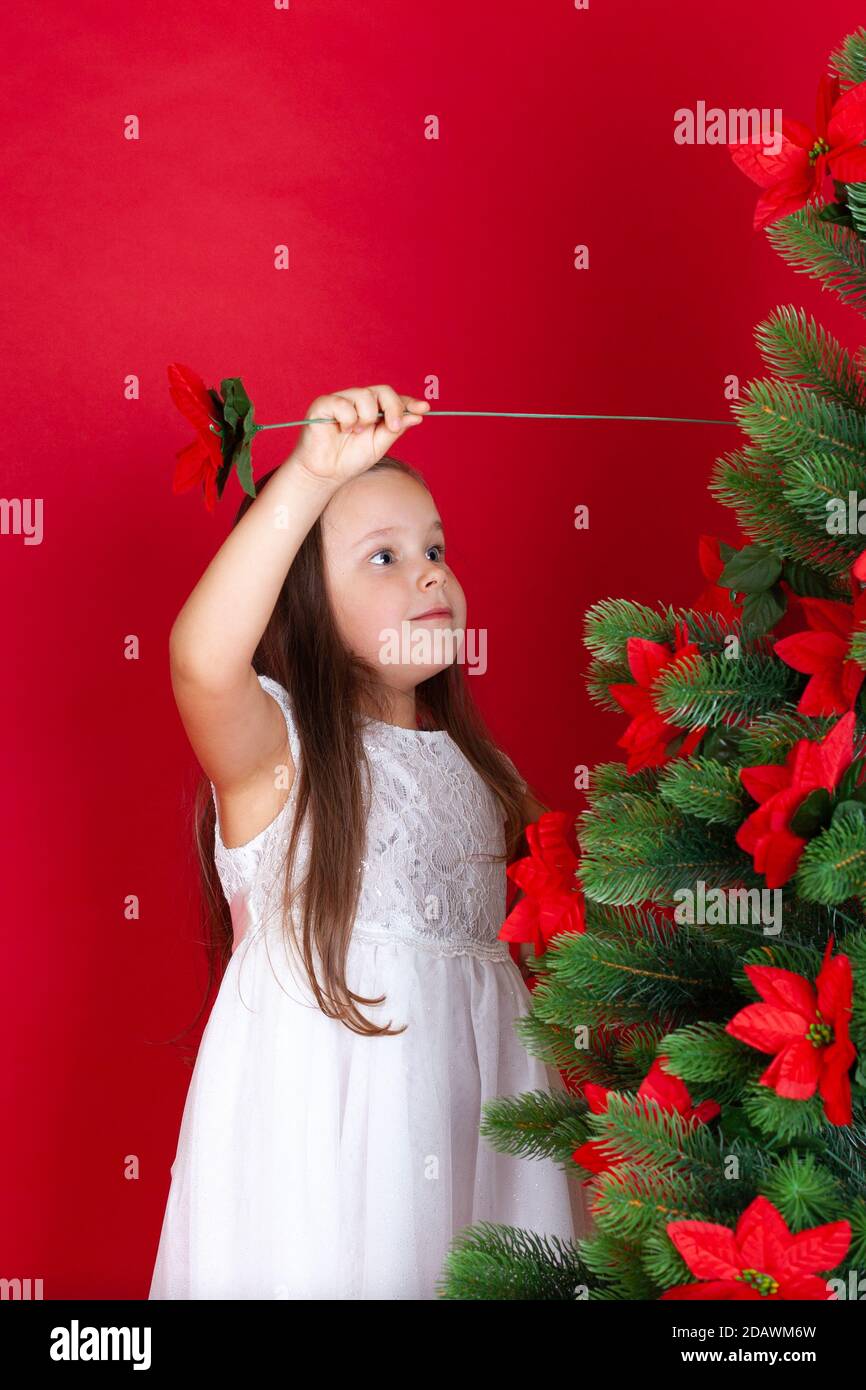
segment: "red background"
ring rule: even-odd
[[[198,772],[171,699],[166,641],[174,617],[224,536],[241,495],[236,480],[214,517],[197,494],[171,495],[174,455],[191,437],[167,395],[166,364],[186,362],[213,384],[240,374],[264,423],[301,417],[316,394],[383,380],[412,395],[438,375],[441,408],[729,417],[722,381],[761,373],[752,328],[779,303],[803,305],[852,345],[860,320],[785,265],[751,224],[757,192],[718,147],[675,145],[672,114],[680,106],[775,106],[812,124],[816,83],[831,50],[863,19],[857,3],[735,0],[721,7],[594,0],[588,12],[567,4],[349,4],[153,4],[138,9],[93,2],[13,6],[5,21],[2,263],[13,328],[7,333],[5,497],[44,498],[43,544],[0,536],[8,666],[3,688],[6,851],[3,998],[7,1035],[0,1104],[8,1125],[0,1175],[0,1276],[44,1279],[44,1297],[146,1298],[190,1071],[166,1039],[193,1018],[205,979],[196,933],[189,803]],[[706,492],[713,459],[742,440],[732,426],[432,418],[396,450],[425,473],[447,526],[451,562],[468,592],[470,626],[488,629],[488,673],[472,685],[493,731],[549,805],[578,812],[573,766],[616,757],[624,722],[590,704],[584,690],[583,611],[604,596],[687,604],[701,591],[696,539],[702,529],[734,539],[734,520]],[[289,453],[296,430],[259,435],[253,457],[257,476]],[[591,531],[574,531],[574,507],[589,504]],[[141,920],[124,920],[125,895],[140,895]],[[573,247],[589,245],[590,270],[573,269]],[[273,269],[273,247],[288,244],[290,270]],[[123,139],[124,117],[140,117],[140,140]],[[123,399],[127,374],[140,377],[140,400]],[[441,119],[439,141],[423,138],[429,113]],[[123,658],[127,635],[139,636],[140,660]],[[137,1181],[123,1176],[127,1155],[140,1161]]]

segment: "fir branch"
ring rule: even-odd
[[[585,1100],[566,1092],[539,1090],[515,1096],[499,1096],[483,1102],[480,1133],[497,1152],[518,1156],[527,1159],[550,1159],[571,1166],[571,1153],[588,1138]]]
[[[673,1244],[664,1226],[659,1226],[656,1230],[649,1234],[644,1243],[642,1253],[642,1266],[660,1293],[674,1287],[695,1282],[695,1276]],[[714,1221],[715,1217],[711,1214],[697,1215],[690,1209],[687,1219]]]
[[[687,1083],[693,1100],[712,1099],[722,1104],[735,1101],[755,1070],[754,1053],[750,1053],[742,1044],[725,1032],[724,1024],[701,1021],[680,1028],[664,1037],[660,1044],[660,1050],[667,1059],[667,1069]]]
[[[819,717],[802,714],[792,704],[785,704],[778,708],[755,717],[742,734],[740,752],[743,766],[759,766],[769,764],[784,763],[791,749],[803,738],[818,741],[837,723],[838,716]]]
[[[823,455],[861,457],[866,446],[866,422],[860,412],[772,378],[750,380],[744,394],[732,404],[732,409],[743,430],[766,450],[780,459],[794,458],[807,452]]]
[[[810,840],[799,859],[795,880],[797,891],[803,898],[825,904],[839,903],[851,897],[866,898],[866,820],[862,813],[841,816],[819,834]]]
[[[740,959],[735,947],[713,942],[700,928],[683,924],[668,932],[665,939],[599,939],[588,933],[570,933],[555,939],[557,946],[546,953],[547,970],[533,992],[533,1011],[537,1016],[570,1028],[601,1026],[614,1015],[621,1024],[646,1023],[651,1019],[690,1019],[697,1015],[729,1018],[731,1003],[738,998],[731,979]]]
[[[663,615],[644,605],[624,599],[604,599],[592,605],[586,611],[584,621],[584,644],[599,660],[619,662],[623,659],[628,638],[634,636],[658,642],[669,641],[674,629],[674,620],[670,609]]]
[[[844,1184],[820,1162],[814,1152],[793,1148],[779,1159],[764,1185],[763,1193],[780,1210],[790,1229],[798,1231],[814,1225],[826,1223],[847,1215],[843,1206],[847,1196]]]
[[[787,501],[780,485],[781,471],[779,461],[752,446],[721,456],[713,466],[709,489],[721,504],[736,511],[740,526],[753,542],[770,546],[784,557],[807,564],[840,585],[845,581],[850,564],[850,554],[827,533],[813,534],[804,529],[803,518]]]
[[[659,779],[658,790],[660,796],[683,813],[695,816],[704,821],[739,826],[747,813],[747,798],[736,768],[708,758],[693,757],[676,760],[664,769]]]
[[[841,556],[845,555],[850,565],[866,544],[866,537],[853,531],[830,529],[836,515],[841,506],[847,528],[848,522],[848,492],[861,493],[864,480],[864,461],[859,458],[834,458],[807,452],[793,460],[785,462],[781,469],[781,476],[784,483],[783,495],[801,517],[803,524],[821,547],[828,538]],[[840,596],[850,601],[850,592]]]
[[[611,685],[630,683],[633,679],[628,663],[624,658],[618,661],[603,661],[594,657],[584,674],[585,689],[590,702],[599,707],[621,715],[622,707],[608,688]]]
[[[866,185],[861,182],[848,184],[846,188],[846,200],[857,234],[863,242],[866,237]]]
[[[806,678],[774,656],[765,656],[753,651],[743,651],[736,660],[717,654],[704,657],[698,662],[663,667],[652,686],[655,707],[674,725],[691,729],[706,725],[745,721],[770,712],[781,702],[793,699],[804,685]]]
[[[844,301],[859,309],[866,298],[866,248],[853,231],[843,225],[822,220],[813,205],[807,205],[769,225],[766,230],[768,241],[795,270],[822,281],[825,288],[833,291]]]
[[[652,794],[657,788],[659,777],[659,770],[655,768],[642,769],[630,774],[624,762],[611,761],[595,765],[592,770],[590,784],[585,794],[587,800],[591,806],[596,805],[601,798],[612,794],[626,791],[644,795]]]
[[[594,1185],[593,1214],[599,1232],[620,1236],[631,1242],[643,1241],[663,1222],[685,1218],[692,1209],[697,1198],[693,1179],[687,1174],[671,1171],[665,1174],[663,1183],[655,1171],[649,1171],[641,1165],[629,1162],[619,1162],[613,1169],[599,1177]]]
[[[840,76],[840,88],[843,92],[849,87],[866,80],[866,28],[861,27],[850,33],[830,56],[829,67]]]
[[[818,1134],[824,1126],[823,1103],[817,1095],[806,1101],[793,1100],[777,1095],[774,1090],[754,1079],[743,1088],[742,1099],[743,1108],[751,1123],[766,1135],[777,1141],[789,1142],[796,1139]]]
[[[653,901],[659,904],[675,904],[676,895],[702,881],[707,889],[743,882],[747,887],[763,885],[764,880],[754,872],[748,857],[733,841],[728,831],[696,821],[683,821],[681,826],[655,838],[647,831],[638,836],[623,824],[618,825],[616,835],[606,840],[603,834],[581,835],[583,853],[580,862],[580,878],[585,896],[599,902],[623,904]]]
[[[623,1237],[604,1233],[598,1233],[579,1243],[579,1250],[591,1275],[590,1300],[646,1300],[658,1298],[659,1287],[645,1274],[641,1260],[641,1244],[637,1241],[627,1241]]]
[[[552,1235],[548,1236],[492,1222],[479,1222],[462,1229],[452,1242],[436,1289],[437,1297],[452,1300],[532,1300],[573,1301],[592,1280],[592,1272],[574,1245]]]
[[[754,336],[759,350],[768,366],[797,385],[814,391],[852,409],[866,409],[866,383],[845,349],[834,336],[827,331],[803,310],[790,305],[777,307],[770,316],[756,327]]]

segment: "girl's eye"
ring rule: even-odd
[[[382,549],[370,557],[371,562],[377,563],[380,556],[391,556],[392,560],[384,563],[393,563],[393,558],[394,552],[388,549]],[[434,558],[443,559],[445,552],[445,545],[437,543],[428,547],[428,553],[432,550],[440,553]]]

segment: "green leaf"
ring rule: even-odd
[[[713,759],[724,764],[739,763],[740,759],[739,754],[742,736],[740,731],[722,725],[718,725],[707,732],[701,746],[701,755],[706,758]]]
[[[225,378],[221,383],[221,390],[225,404],[224,409],[225,417],[233,427],[242,422],[252,409],[251,403],[240,378]]]
[[[719,585],[740,593],[760,593],[771,588],[782,574],[782,558],[768,547],[757,545],[748,545],[736,554],[725,566],[717,581]]]
[[[830,202],[818,212],[817,216],[820,221],[845,225],[853,228],[853,218],[849,208],[838,203]]]
[[[830,823],[831,796],[829,791],[824,787],[813,790],[803,801],[791,819],[790,826],[793,833],[804,838],[811,838],[818,833],[820,829]]]
[[[223,420],[222,445],[223,464],[218,473],[216,480],[218,496],[222,496],[231,468],[235,468],[242,490],[254,499],[257,495],[252,475],[251,446],[256,430],[253,406],[240,378],[226,378],[221,381],[222,400],[219,405]],[[211,392],[214,399],[219,400],[215,393]]]
[[[798,560],[786,559],[782,576],[796,594],[805,597],[826,598],[830,599],[837,596],[837,592],[827,578],[810,566]]]
[[[240,444],[234,459],[234,463],[239,481],[245,493],[254,498],[257,496],[252,476],[250,442],[245,438]]]
[[[747,593],[743,602],[742,617],[742,628],[745,635],[752,638],[768,633],[785,614],[787,605],[783,590],[778,584],[764,592]]]
[[[862,774],[864,765],[863,759],[857,759],[850,764],[835,790],[835,799],[837,804],[847,800],[866,803],[866,783],[857,784],[858,780]]]
[[[673,757],[678,753],[689,731],[685,729],[665,745],[665,752],[666,756]]]
[[[839,783],[836,790],[836,795],[838,800],[846,799],[855,794],[855,788],[858,776],[863,766],[862,760],[854,760],[849,765]],[[866,787],[859,789],[866,793]]]

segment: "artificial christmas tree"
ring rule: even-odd
[[[733,411],[750,443],[717,461],[710,491],[738,517],[736,545],[700,537],[699,558],[706,586],[691,608],[655,610],[623,599],[596,603],[586,615],[589,696],[630,721],[620,741],[628,761],[596,766],[577,830],[579,907],[557,931],[548,919],[530,1010],[519,1026],[526,1047],[563,1071],[570,1093],[503,1097],[486,1108],[481,1131],[493,1146],[521,1156],[554,1158],[590,1187],[594,1230],[574,1247],[506,1227],[468,1227],[449,1254],[440,1291],[448,1298],[824,1300],[845,1294],[866,1258],[866,589],[866,515],[866,350],[853,356],[802,312],[781,307],[755,333],[770,376],[751,383]],[[777,156],[735,147],[733,161],[763,188],[755,220],[781,255],[862,312],[866,295],[866,33],[861,28],[830,57],[834,75],[820,82],[816,132],[787,120]]]

